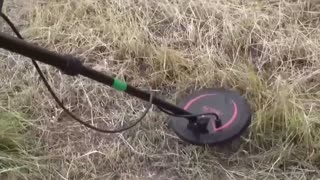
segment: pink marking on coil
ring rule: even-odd
[[[215,132],[221,130],[228,128],[234,123],[238,115],[238,107],[236,103],[232,100],[233,105],[234,109],[233,113],[234,112],[230,120],[224,125],[218,128],[217,129],[214,125],[214,130]],[[214,124],[213,122],[212,124]]]
[[[204,94],[202,95],[201,95],[190,100],[184,107],[185,110],[189,109],[190,106],[197,101],[204,97],[216,95],[217,94]]]

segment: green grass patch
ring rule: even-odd
[[[40,163],[40,158],[33,155],[38,151],[35,139],[31,136],[30,129],[30,125],[22,114],[11,112],[0,111],[0,179],[36,179],[41,177],[41,171],[45,169],[45,165]]]

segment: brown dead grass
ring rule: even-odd
[[[46,147],[46,153],[60,157],[53,160],[52,179],[232,179],[308,179],[318,177],[319,157],[319,126],[320,70],[319,55],[320,49],[319,16],[320,4],[316,1],[264,1],[252,0],[244,1],[228,0],[224,1],[212,0],[194,1],[190,0],[172,1],[122,0],[118,1],[86,0],[56,0],[52,1],[36,1],[24,16],[30,23],[23,32],[29,40],[61,53],[71,53],[83,58],[86,65],[108,74],[112,74],[135,86],[145,89],[151,88],[170,101],[175,102],[182,96],[191,91],[205,87],[224,87],[237,89],[247,98],[255,112],[250,134],[238,151],[227,153],[231,149],[201,148],[182,143],[166,125],[168,117],[153,110],[141,124],[128,132],[112,135],[101,134],[91,131],[64,117],[63,113],[36,78],[36,72],[28,65],[27,71],[24,64],[13,64],[14,70],[5,67],[1,74],[9,92],[13,84],[24,89],[12,103],[25,106],[21,111],[29,110],[39,122],[38,126],[41,140]],[[83,118],[96,123],[104,122],[111,126],[137,117],[144,109],[142,102],[82,77],[70,78],[47,66],[42,66],[49,80],[65,104]]]

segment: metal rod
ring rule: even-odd
[[[2,12],[2,8],[4,3],[4,0],[0,0],[0,14]]]
[[[23,40],[10,36],[0,32],[0,48],[2,48],[36,60],[41,62],[55,67],[61,70],[65,70],[69,68],[70,63],[70,59],[65,56],[35,45],[27,42]],[[97,81],[111,87],[113,86],[115,79],[109,76],[97,71],[81,65],[81,69],[79,72],[81,75]],[[177,106],[156,97],[153,97],[152,103],[163,108],[171,111],[176,114],[183,115],[191,115],[193,114]],[[141,99],[148,102],[150,98],[150,94],[146,92],[136,88],[128,84],[126,89],[124,92]],[[72,57],[73,59],[77,59],[76,57]]]

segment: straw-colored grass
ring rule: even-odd
[[[9,57],[9,61],[1,62],[6,67],[12,60],[15,71],[8,68],[0,73],[1,79],[25,88],[25,93],[17,102],[26,106],[21,111],[31,110],[37,122],[38,131],[43,135],[38,139],[47,146],[46,153],[61,158],[52,162],[55,167],[51,174],[54,179],[248,179],[309,179],[320,176],[318,172],[320,156],[320,115],[319,110],[320,100],[320,31],[319,27],[320,5],[317,1],[305,1],[275,0],[271,1],[207,0],[156,1],[152,0],[60,0],[44,1],[34,0],[32,6],[25,8],[22,19],[29,24],[22,31],[28,40],[60,53],[70,53],[82,58],[85,65],[123,80],[139,88],[157,91],[157,95],[161,96],[174,103],[191,91],[206,87],[224,87],[238,90],[249,102],[254,112],[253,120],[249,135],[237,149],[201,148],[184,143],[167,127],[168,117],[154,108],[140,125],[129,131],[118,134],[101,134],[87,129],[66,117],[38,80],[38,76],[28,61],[19,61]],[[95,124],[104,122],[110,126],[128,122],[139,116],[145,108],[139,100],[82,77],[69,77],[49,66],[41,66],[62,101],[79,116]]]

